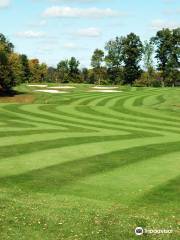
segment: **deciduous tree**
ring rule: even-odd
[[[172,33],[170,29],[164,29],[159,31],[155,34],[157,35],[151,39],[154,44],[155,44],[156,48],[156,56],[155,56],[158,62],[158,70],[161,71],[162,75],[162,86],[164,86],[166,79],[169,74],[168,70],[169,68],[169,62],[172,49]]]
[[[14,47],[12,43],[8,41],[4,35],[2,34],[0,34],[0,85],[1,89],[5,92],[10,92],[13,86],[15,86],[17,82],[16,81],[15,77],[11,68],[10,62],[9,59],[10,56],[13,52]]]
[[[64,83],[70,82],[69,81],[69,77],[68,79],[69,73],[69,67],[68,60],[63,60],[59,62],[57,66],[57,75],[59,82]]]
[[[139,36],[135,35],[134,33],[130,33],[130,34],[123,38],[122,43],[123,47],[122,54],[123,52],[124,70],[124,79],[126,84],[128,84],[132,85],[134,81],[140,77],[141,73],[140,64],[139,64],[142,58],[143,48],[143,46]]]
[[[101,50],[100,49],[96,49],[93,54],[91,60],[91,66],[92,66],[97,77],[97,78],[99,85],[101,84],[102,70],[102,64],[104,60],[104,52]]]
[[[20,55],[22,67],[23,71],[22,82],[28,82],[30,79],[31,74],[30,71],[29,62],[27,56],[25,54],[21,54],[23,55]]]
[[[105,61],[108,69],[109,77],[112,83],[119,83],[122,79],[122,69],[123,55],[122,51],[123,47],[122,42],[123,38],[121,37],[117,37],[113,40],[111,40],[106,44],[105,49],[107,51],[107,55],[105,57]]]
[[[148,41],[145,41],[143,47],[143,57],[144,67],[146,71],[147,75],[146,73],[147,79],[147,85],[150,85],[150,83],[153,78],[154,73],[153,60],[154,47],[152,43]]]
[[[75,82],[80,82],[80,72],[79,67],[80,63],[75,57],[71,57],[71,58],[68,63],[69,67],[69,75],[70,81]]]

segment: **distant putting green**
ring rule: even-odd
[[[144,239],[163,239],[175,240],[180,238],[179,226],[180,222],[178,213],[179,207],[180,189],[180,89],[176,88],[155,89],[151,88],[117,88],[112,92],[93,92],[93,86],[79,85],[69,87],[67,94],[54,94],[42,92],[33,92],[34,88],[23,85],[18,88],[23,94],[13,98],[0,99],[0,240],[27,240],[121,240]],[[145,234],[140,237],[136,236],[134,230],[137,226],[152,230],[173,230],[168,234]],[[50,84],[51,89],[58,89]]]

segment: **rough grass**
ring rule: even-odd
[[[42,93],[33,93],[31,88],[22,85],[17,89],[24,94],[12,97],[10,101],[0,99],[0,212],[0,239],[24,240],[47,240],[51,239],[64,240],[127,240],[140,238],[145,239],[179,239],[179,227],[180,222],[178,213],[180,194],[179,190],[180,176],[179,170],[180,148],[180,101],[179,97],[180,89],[176,88],[155,89],[147,88],[140,89],[120,88],[124,92],[116,93],[92,93],[88,92],[91,86],[79,85],[64,95],[57,95]],[[146,235],[139,237],[135,236],[134,230],[138,225],[147,229],[173,229],[173,234]]]

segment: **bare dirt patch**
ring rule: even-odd
[[[35,99],[35,97],[31,95],[28,94],[26,95],[27,94],[24,94],[20,95],[9,96],[5,97],[7,96],[0,97],[0,102],[5,103],[32,103]]]

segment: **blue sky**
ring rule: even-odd
[[[158,30],[164,27],[174,28],[180,26],[180,0],[153,0],[149,1],[141,0],[0,0],[0,32],[4,34],[14,43],[16,51],[27,54],[29,58],[39,58],[41,62],[46,62],[47,64],[55,66],[60,60],[74,56],[80,60],[82,66],[89,66],[91,56],[95,48],[99,48],[103,49],[106,42],[116,36],[126,35],[132,31],[139,35],[143,41],[151,37]]]

